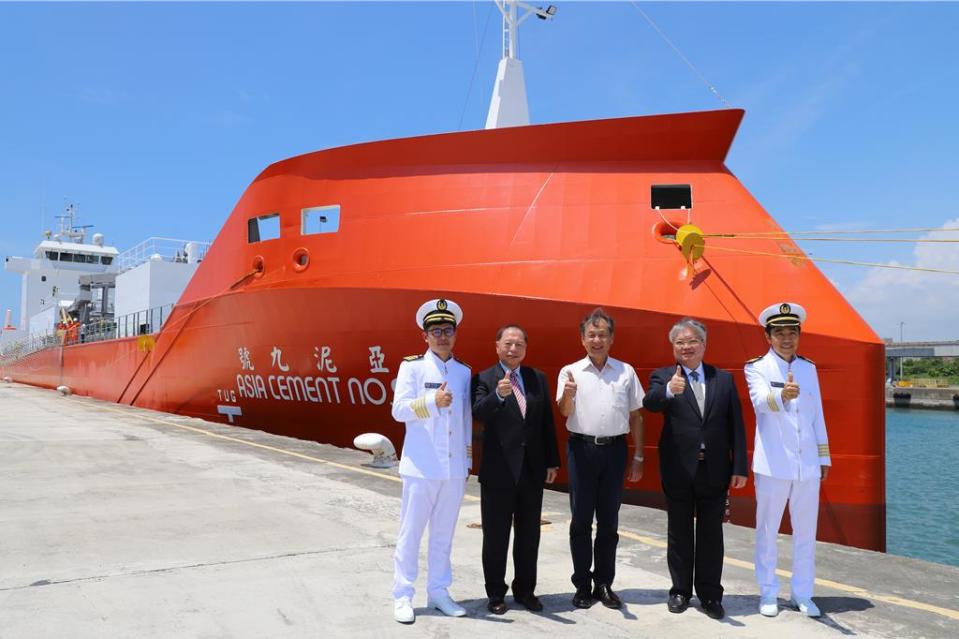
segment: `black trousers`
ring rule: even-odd
[[[572,516],[569,532],[573,569],[572,582],[577,589],[603,584],[611,586],[615,576],[615,559],[618,542],[618,518],[626,469],[627,445],[624,437],[611,444],[599,446],[584,440],[569,438],[568,443],[569,491]],[[594,517],[596,521],[595,546],[592,539],[592,528]]]
[[[673,482],[663,488],[667,499],[668,535],[667,561],[672,583],[670,595],[681,594],[687,597],[692,597],[694,585],[697,597],[702,601],[721,601],[723,593],[721,582],[724,551],[722,523],[728,486],[718,486],[707,483],[706,462],[700,460],[694,481],[684,485]]]
[[[505,580],[510,532],[510,528],[514,528],[513,554],[514,576],[512,590],[514,597],[524,597],[534,593],[537,579],[537,565],[544,484],[544,477],[534,477],[527,470],[528,465],[524,463],[520,479],[515,486],[506,488],[481,486],[481,509],[483,538],[482,557],[486,594],[491,599],[502,600],[507,592],[507,586]]]

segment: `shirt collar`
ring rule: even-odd
[[[516,372],[518,375],[520,372],[521,365],[516,367],[516,369],[509,369],[502,361],[498,361],[500,368],[503,372],[511,372],[509,373]]]
[[[613,367],[612,365],[616,360],[608,355],[603,369],[597,369],[593,364],[592,360],[587,356],[578,362],[579,369],[584,371],[591,369],[602,372]]]
[[[704,371],[704,367],[701,361],[696,369],[690,369],[680,363],[688,378],[692,372],[697,372],[698,376],[701,381],[705,379]]]
[[[426,354],[426,358],[431,358],[436,366],[441,368],[444,372],[447,370],[446,368],[453,359],[452,354],[449,360],[445,361],[441,359],[438,355],[428,348]]]
[[[785,366],[787,368],[791,367],[796,361],[799,357],[794,355],[794,359],[790,362],[781,357],[771,346],[769,351],[774,357],[781,368]]]

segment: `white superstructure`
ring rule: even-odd
[[[116,260],[119,253],[115,247],[105,245],[101,234],[94,234],[92,243],[85,242],[85,230],[74,225],[76,209],[72,204],[60,218],[60,230],[55,234],[46,231],[45,239],[37,245],[32,258],[12,257],[5,258],[5,270],[20,273],[22,278],[21,290],[19,331],[28,331],[32,334],[52,330],[59,319],[59,306],[69,307],[80,293],[79,280],[81,275],[96,273],[114,273],[118,271]]]
[[[520,24],[533,15],[544,20],[550,20],[556,12],[556,7],[551,5],[544,9],[532,6],[524,2],[505,0],[494,0],[503,17],[503,49],[488,113],[486,129],[528,125],[530,121],[522,62],[519,58],[519,43],[518,34]],[[523,15],[518,14],[520,9],[524,11]]]
[[[76,208],[69,205],[61,219],[58,233],[44,232],[44,238],[36,247],[32,258],[10,257],[5,258],[5,270],[22,274],[20,318],[17,326],[10,326],[9,313],[0,333],[0,352],[22,341],[28,351],[60,343],[64,328],[76,327],[66,340],[91,341],[157,332],[189,282],[209,247],[210,243],[166,238],[150,238],[121,254],[115,247],[105,245],[102,234],[94,234],[90,243],[86,242],[85,227],[74,226]]]

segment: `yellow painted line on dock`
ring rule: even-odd
[[[885,595],[872,592],[862,588],[845,584],[830,580],[817,578],[814,583],[821,586],[860,596],[864,598],[941,615],[954,620],[959,620],[959,611],[907,599],[893,595]],[[639,542],[652,547],[666,549],[667,543],[663,540],[630,532],[620,529],[619,535]],[[747,561],[725,556],[723,565],[730,565],[749,570],[755,572],[755,565]],[[787,578],[793,577],[791,571],[777,569],[775,574]]]
[[[136,417],[168,426],[172,426],[214,438],[250,446],[288,456],[315,462],[340,469],[398,482],[402,481],[399,477],[327,460],[321,458],[213,432],[166,419],[162,419],[135,413]],[[814,583],[824,587],[860,596],[864,598],[940,615],[953,620],[959,620],[959,611],[916,601],[892,595],[885,595],[872,592],[865,589],[830,580],[817,578]],[[665,549],[668,545],[664,540],[619,529],[620,536],[657,548]],[[753,563],[726,556],[724,560],[725,565],[730,565],[753,571],[755,567]],[[99,407],[109,411],[129,416],[132,411],[115,408],[101,403]],[[777,568],[776,574],[791,579],[792,572]],[[465,500],[480,501],[478,497],[465,494]]]
[[[136,414],[138,418],[169,426],[172,426],[218,439],[238,443],[292,457],[320,463],[329,466],[396,482],[401,483],[402,479],[393,475],[369,470],[320,458],[313,456],[217,433],[204,429],[191,426],[167,419],[163,419],[140,414]],[[121,414],[130,415],[128,411],[101,404],[102,409]],[[480,498],[470,495],[464,495],[465,499],[479,502]]]

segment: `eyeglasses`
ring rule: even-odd
[[[703,341],[696,339],[692,340],[685,340],[673,342],[675,346],[682,348],[689,346],[691,347],[695,347],[703,343],[701,342]]]
[[[433,328],[426,331],[427,333],[435,338],[439,338],[443,336],[452,337],[455,333],[455,327],[448,327],[444,328]]]

